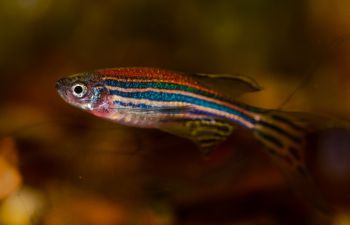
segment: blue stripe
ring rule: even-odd
[[[151,88],[163,90],[174,90],[185,91],[207,96],[210,97],[214,97],[218,98],[223,99],[225,98],[214,95],[205,91],[200,90],[196,88],[185,85],[171,83],[163,82],[132,82],[124,81],[108,80],[108,79],[104,81],[106,85],[115,87],[126,88],[142,89],[147,88]]]
[[[205,116],[208,118],[202,118],[199,120],[208,121],[212,121],[214,117],[214,119],[220,121],[225,121],[225,118],[216,114],[210,113],[206,111],[195,109],[191,109],[189,110],[181,108],[176,108],[172,109],[168,108],[164,108],[140,103],[140,104],[121,102],[123,101],[116,101],[112,102],[117,106],[124,107],[130,107],[132,112],[132,108],[136,108],[136,109],[141,110],[141,114],[143,109],[146,113],[148,110],[160,113],[169,114],[185,113],[192,115],[196,115]],[[176,118],[172,118],[170,119],[164,119],[161,121],[166,122],[170,122],[179,120],[183,122],[184,120],[188,119],[188,121],[193,121],[193,118],[180,118],[182,119]],[[241,121],[236,121],[236,122],[244,127],[246,125],[239,122]],[[222,129],[223,131],[227,131],[227,129]]]
[[[214,117],[217,117],[217,115],[212,113],[209,113],[205,111],[201,110],[184,108],[179,107],[177,108],[167,108],[156,106],[149,105],[141,103],[136,104],[134,103],[128,102],[128,103],[120,101],[113,101],[114,105],[117,106],[126,107],[130,107],[131,109],[130,108],[131,112],[133,108],[135,109],[142,110],[140,111],[141,113],[143,109],[145,111],[143,112],[152,111],[162,113],[171,114],[182,113],[186,113],[194,115],[201,115],[208,116],[208,120],[210,120]]]
[[[176,90],[188,92],[208,97],[227,102],[231,104],[233,104],[241,108],[254,112],[259,112],[259,109],[251,106],[248,106],[242,103],[234,101],[234,100],[229,98],[229,97],[211,93],[208,92],[200,89],[185,85],[178,84],[174,83],[162,82],[156,81],[158,82],[130,82],[126,80],[124,81],[119,81],[111,79],[107,79],[103,81],[107,86],[118,87],[127,89],[130,88],[135,89],[139,89],[152,88],[162,90]],[[146,78],[140,78],[140,80],[145,79],[150,79],[145,77]]]
[[[210,120],[214,117],[218,117],[216,114],[210,113],[206,111],[196,109],[182,108],[181,107],[175,108],[168,108],[156,106],[149,105],[141,103],[136,104],[134,103],[128,102],[128,103],[120,101],[115,101],[113,102],[115,106],[128,107],[132,108],[130,110],[133,108],[140,110],[151,111],[167,113],[186,113],[196,115],[201,115],[208,116],[208,120]]]
[[[128,103],[120,101],[114,101],[113,104],[117,106],[125,107],[129,107],[141,109],[146,109],[144,110],[150,109],[154,110],[159,109],[159,107],[155,107],[150,105],[142,104],[138,104],[130,103],[130,102]]]
[[[205,100],[194,97],[176,93],[168,93],[152,91],[142,92],[124,92],[117,90],[110,90],[110,94],[129,98],[140,99],[145,99],[154,101],[167,102],[183,102],[197,105],[214,109],[235,115],[250,123],[254,123],[254,120],[246,115],[242,113],[222,105]]]
[[[189,86],[171,83],[163,82],[145,82],[139,81],[141,82],[134,82],[124,81],[108,80],[108,79],[104,81],[106,85],[117,87],[126,88],[150,88],[155,88],[173,90],[185,90],[183,91],[190,90],[194,90],[195,88]]]

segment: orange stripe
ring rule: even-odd
[[[169,79],[178,79],[179,77],[184,78],[186,78],[185,73],[166,70],[154,68],[133,67],[129,67],[131,68],[119,68],[103,69],[95,71],[96,73],[101,74],[107,75],[118,76],[123,75],[131,77],[144,77],[146,76],[150,78],[156,78],[161,76],[162,77]]]
[[[113,69],[107,69],[97,70],[96,73],[102,75],[108,75],[110,79],[119,79],[124,78],[134,82],[166,82],[175,84],[186,85],[205,91],[212,93],[216,93],[209,89],[205,88],[201,86],[194,80],[184,73],[152,68],[117,68]],[[130,79],[131,78],[143,78],[143,81]]]

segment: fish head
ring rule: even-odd
[[[107,111],[109,106],[108,95],[108,89],[104,85],[102,81],[101,76],[95,73],[87,72],[73,75],[59,79],[56,83],[56,88],[58,93],[63,99],[65,101],[71,105],[92,112],[100,112]]]

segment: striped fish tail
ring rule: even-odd
[[[338,119],[328,116],[318,114],[289,112],[284,112],[272,110],[272,111],[261,112],[255,121],[253,129],[255,137],[263,143],[271,154],[285,160],[286,164],[299,170],[302,170],[298,167],[304,165],[304,152],[308,134],[321,132],[325,130],[337,128],[350,129],[350,125],[348,121]]]
[[[255,137],[265,145],[268,153],[280,167],[288,179],[291,185],[297,189],[297,193],[301,194],[302,198],[307,200],[319,211],[326,214],[329,212],[329,207],[318,190],[305,164],[305,158],[306,138],[309,133],[320,129],[313,126],[313,121],[310,122],[303,114],[274,111],[267,111],[269,112],[262,113],[253,128]]]
[[[254,134],[258,140],[262,142],[266,146],[269,153],[274,156],[285,162],[286,166],[292,167],[298,170],[302,170],[304,162],[303,152],[306,142],[305,137],[309,130],[308,129],[306,121],[296,116],[291,113],[287,113],[278,111],[267,111],[269,112],[262,113],[257,120],[253,129],[254,130]]]

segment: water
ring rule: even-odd
[[[192,143],[155,130],[140,130],[109,123],[72,108],[60,99],[54,87],[55,81],[64,75],[100,68],[124,66],[149,66],[193,72],[246,74],[254,78],[264,87],[264,91],[242,98],[248,103],[269,108],[277,108],[302,83],[293,97],[282,108],[288,110],[326,113],[345,119],[350,111],[348,64],[350,53],[347,39],[350,21],[347,12],[350,3],[343,1],[263,1],[224,0],[214,1],[162,1],[158,0],[128,1],[48,1],[0,0],[1,36],[0,41],[0,186],[8,187],[0,190],[0,224],[8,225],[21,224],[268,224],[295,224],[298,217],[298,224],[318,224],[318,217],[311,212],[302,200],[295,197],[279,168],[275,166],[247,134],[240,132],[210,158],[203,158]],[[335,221],[345,224],[349,217],[349,171],[345,143],[333,153],[331,146],[344,136],[341,132],[323,138],[319,151],[311,150],[310,164],[323,192],[335,210]]]

